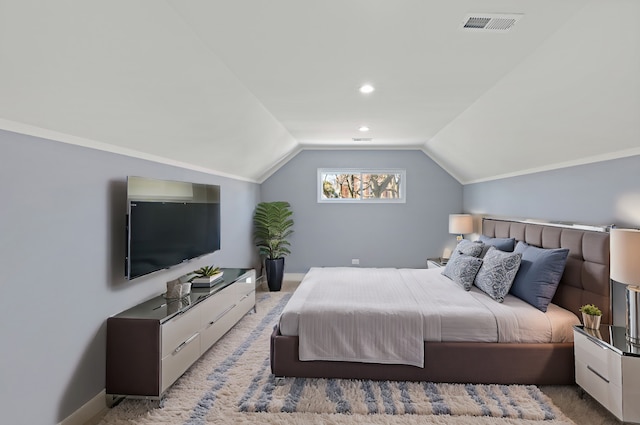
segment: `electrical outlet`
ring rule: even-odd
[[[359,264],[359,259],[352,259],[351,262],[352,265],[359,265],[360,263]]]

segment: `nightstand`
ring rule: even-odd
[[[427,267],[428,269],[445,267],[448,260],[441,257],[437,257],[439,258],[428,258],[427,261]]]
[[[602,325],[599,330],[586,329],[582,325],[574,326],[574,346],[576,383],[620,420],[625,422],[640,423],[640,357],[640,347],[629,344],[625,338],[625,327]]]

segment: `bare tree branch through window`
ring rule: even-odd
[[[405,202],[403,189],[405,174],[405,170],[337,170],[319,169],[318,173],[319,189],[319,202],[352,201],[399,202]]]

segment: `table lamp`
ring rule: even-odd
[[[640,345],[640,230],[632,229],[612,228],[610,235],[610,278],[615,281],[627,285],[626,292],[626,337],[629,342],[636,345]]]
[[[473,220],[471,214],[449,214],[449,233],[453,234],[457,234],[457,241],[463,240],[463,234],[468,234],[473,233]]]

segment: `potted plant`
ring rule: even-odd
[[[219,278],[223,275],[223,271],[219,267],[215,267],[213,265],[209,266],[204,266],[192,272],[195,274],[188,281],[189,284],[202,284],[206,286],[210,286],[210,284]]]
[[[598,307],[592,304],[587,304],[580,307],[580,311],[582,315],[584,327],[590,329],[599,329],[601,320],[602,312]]]
[[[290,244],[287,239],[293,232],[292,227],[294,223],[291,217],[292,213],[289,202],[279,201],[272,202],[262,202],[257,205],[254,214],[254,241],[259,250],[261,256],[264,257],[264,265],[268,284],[270,291],[280,291],[284,272],[284,257],[291,252],[289,249]]]

